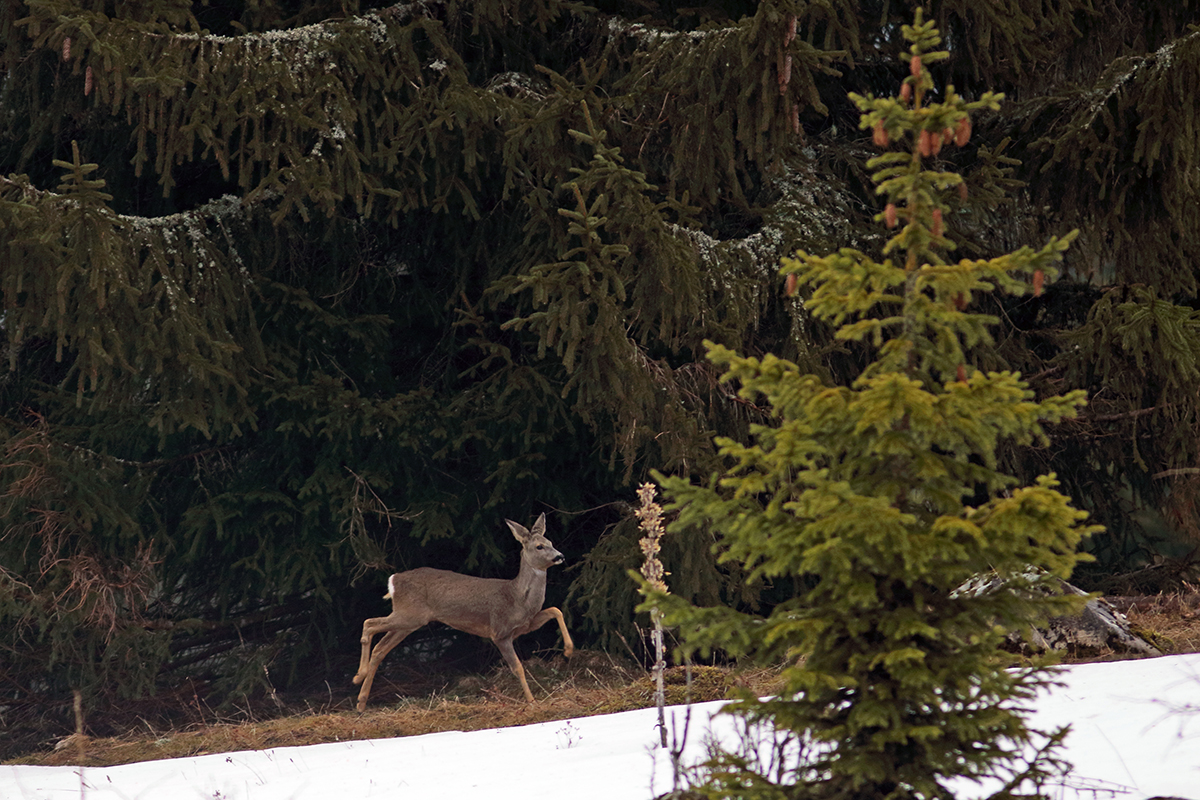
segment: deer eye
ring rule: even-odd
[[[539,545],[535,548],[538,550],[543,550],[544,548],[544,546],[543,545]]]

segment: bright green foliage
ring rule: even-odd
[[[776,265],[787,252],[883,247],[852,93],[890,94],[906,67],[893,58],[916,0],[728,0],[703,6],[683,0],[428,0],[411,4],[371,0],[0,0],[0,676],[51,727],[77,687],[92,710],[120,696],[200,678],[223,700],[270,678],[278,688],[307,679],[347,686],[360,619],[380,613],[379,585],[389,570],[426,564],[488,575],[511,574],[511,538],[501,520],[558,508],[556,542],[579,567],[550,582],[582,644],[633,642],[638,529],[620,503],[651,469],[704,476],[719,466],[713,434],[743,439],[768,411],[733,394],[703,356],[705,339],[752,356],[772,352],[833,383],[856,377],[873,336],[846,342],[780,288]],[[1093,544],[1109,572],[1147,563],[1146,537],[1131,525],[1130,504],[1188,499],[1200,406],[1186,256],[1196,189],[1188,174],[1190,23],[1200,22],[1200,0],[935,0],[928,13],[956,46],[939,68],[969,101],[993,86],[1021,99],[1010,118],[982,114],[971,144],[941,152],[970,188],[948,206],[960,255],[985,260],[1047,237],[1038,227],[1081,228],[1061,281],[1038,298],[977,294],[979,309],[1002,321],[970,354],[983,370],[1021,370],[1040,397],[1085,387],[1096,401],[1052,431],[1055,448],[1005,446],[996,461],[1025,479],[1051,470],[1111,531]],[[703,603],[772,604],[791,597],[791,586],[748,584],[732,564],[717,565],[703,529],[668,536],[661,551],[674,593]],[[1115,231],[1148,258],[1091,263]],[[1091,168],[1128,189],[1096,201]],[[952,350],[924,354],[926,372],[953,358]],[[1056,204],[1045,198],[1062,186],[1078,186]],[[1180,502],[1180,521],[1200,520]],[[1160,327],[1173,347],[1153,345]]]
[[[1047,678],[1040,669],[1005,670],[1004,631],[1019,630],[1067,610],[1074,601],[1030,591],[1041,582],[1071,574],[1081,539],[1093,531],[1048,474],[1023,487],[997,466],[1001,443],[1045,441],[1042,424],[1072,417],[1086,402],[1081,391],[1036,400],[1019,374],[968,367],[973,349],[988,344],[996,319],[975,309],[981,296],[994,291],[1015,295],[1038,290],[1076,234],[987,260],[947,262],[953,244],[942,227],[962,177],[929,164],[928,136],[963,130],[971,112],[998,107],[999,95],[986,94],[970,103],[949,87],[928,103],[934,84],[928,67],[947,57],[933,22],[922,24],[919,12],[915,26],[905,26],[908,97],[855,97],[865,129],[880,127],[897,147],[867,162],[888,209],[876,219],[901,228],[884,246],[882,263],[852,248],[824,257],[801,252],[781,270],[813,290],[804,304],[814,316],[839,323],[838,339],[867,342],[878,355],[849,386],[833,386],[782,359],[743,357],[718,345],[709,354],[747,401],[766,400],[774,423],[753,427],[754,444],[719,440],[730,466],[708,486],[663,477],[680,530],[701,526],[719,532],[721,558],[747,568],[752,581],[794,581],[802,590],[762,619],[725,608],[698,608],[647,587],[648,605],[663,608],[668,623],[680,626],[684,651],[722,649],[732,654],[788,662],[784,690],[774,699],[743,698],[734,712],[814,742],[805,759],[782,774],[755,773],[756,765],[731,758],[717,764],[704,790],[712,796],[889,800],[956,797],[950,778],[996,775],[1016,783],[1046,776],[1046,753],[1024,765],[1021,747],[1034,738],[1018,708]],[[1010,590],[980,593],[965,587],[972,577],[991,571],[1006,577]]]

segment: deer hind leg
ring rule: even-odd
[[[388,629],[389,617],[369,618],[364,622],[362,634],[360,639],[361,649],[360,663],[357,671],[352,682],[356,685],[361,683],[365,677],[370,657],[372,640],[374,636]]]
[[[534,698],[528,684],[523,667],[515,652],[513,645],[512,637],[505,639],[492,639],[499,649],[503,658],[520,682],[527,701],[533,704]]]
[[[557,607],[547,607],[534,616],[526,626],[520,631],[518,635],[530,632],[539,628],[552,618],[556,620],[562,636],[564,645],[564,655],[569,658],[573,653],[574,647],[573,642],[567,629],[563,615]]]
[[[360,673],[355,676],[354,683],[361,683],[361,688],[357,700],[357,711],[364,711],[371,689],[375,675],[385,656],[398,645],[413,631],[419,626],[410,627],[387,630],[383,637],[378,641],[370,652],[369,660],[364,670],[360,666]],[[364,629],[364,638],[367,635]],[[369,637],[367,641],[369,646]]]

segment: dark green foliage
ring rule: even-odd
[[[72,162],[54,161],[56,166],[68,170],[56,193],[38,192],[24,178],[0,179],[0,221],[8,245],[0,256],[0,272],[5,297],[14,300],[5,307],[9,369],[15,369],[22,345],[38,335],[52,338],[56,363],[73,354],[68,380],[75,385],[78,402],[87,396],[93,409],[128,403],[136,385],[157,403],[146,411],[150,425],[165,435],[182,426],[210,435],[213,420],[222,420],[236,429],[252,415],[246,404],[248,370],[262,369],[264,356],[251,301],[254,286],[246,271],[227,273],[224,266],[239,257],[231,242],[245,224],[234,199],[184,214],[181,219],[147,220],[116,215],[107,203],[113,197],[101,191],[106,182],[86,177],[97,165],[81,163],[78,145],[72,142]]]
[[[863,113],[862,124],[899,147],[867,162],[887,206],[880,220],[901,230],[884,245],[882,263],[848,247],[824,258],[804,253],[784,261],[783,272],[813,289],[805,304],[813,316],[835,322],[839,339],[869,342],[877,356],[848,387],[830,385],[775,356],[743,357],[717,345],[709,353],[744,398],[768,402],[773,424],[753,426],[754,444],[718,440],[730,466],[705,486],[677,478],[662,479],[681,530],[701,525],[719,531],[721,559],[744,565],[752,582],[791,578],[805,587],[794,600],[779,603],[765,619],[724,607],[696,608],[645,583],[646,606],[665,612],[665,623],[680,626],[684,652],[721,650],[785,664],[785,689],[769,700],[743,696],[733,712],[811,745],[803,758],[776,772],[733,756],[717,760],[703,790],[710,796],[889,800],[955,797],[952,778],[998,776],[1007,787],[995,797],[1025,796],[1053,767],[1046,752],[1023,764],[1022,746],[1037,740],[1018,710],[1048,678],[1036,669],[1005,670],[1004,634],[1060,615],[1073,601],[1041,595],[1033,587],[1071,574],[1082,537],[1096,531],[1059,491],[1053,474],[1024,487],[998,468],[997,447],[1003,442],[1045,440],[1042,424],[1073,416],[1084,401],[1081,391],[1036,400],[1018,374],[965,366],[965,350],[988,342],[997,318],[971,309],[979,296],[995,291],[1037,294],[1075,233],[1035,250],[1029,247],[987,260],[949,261],[943,217],[961,176],[929,167],[929,134],[957,133],[962,146],[970,112],[996,108],[999,97],[987,94],[969,103],[947,87],[943,103],[925,101],[934,87],[928,66],[946,58],[933,23],[915,25],[904,29],[911,48],[910,100],[853,96]],[[970,581],[993,571],[1008,578],[1006,591],[978,591]]]
[[[1200,237],[1193,222],[1200,211],[1200,193],[1192,176],[1200,166],[1200,148],[1193,133],[1200,121],[1191,99],[1200,85],[1200,30],[1194,30],[1148,55],[1128,56],[1114,60],[1094,84],[1051,99],[1035,124],[1040,128],[1048,114],[1060,115],[1049,134],[1033,144],[1045,154],[1033,162],[1054,177],[1054,193],[1037,198],[1067,218],[1079,218],[1095,233],[1089,248],[1076,254],[1077,270],[1109,282],[1115,279],[1134,279],[1157,286],[1166,296],[1196,295],[1197,266],[1200,261]]]
[[[780,291],[775,267],[786,252],[881,247],[852,93],[890,94],[903,73],[893,57],[914,2],[580,2],[493,0],[389,4],[326,0],[0,1],[0,366],[1,580],[6,581],[0,668],[11,693],[64,707],[69,687],[128,693],[192,676],[252,688],[267,661],[280,689],[293,677],[345,682],[360,619],[380,611],[378,586],[389,569],[429,564],[497,576],[513,569],[504,519],[557,508],[555,541],[581,568],[549,591],[575,598],[582,643],[633,641],[632,596],[625,574],[636,539],[618,504],[651,468],[704,476],[718,466],[712,435],[742,437],[768,410],[733,394],[701,355],[706,339],[747,354],[774,353],[834,382],[858,374],[867,355]],[[942,69],[971,100],[993,83],[1021,99],[1012,119],[982,119],[975,146],[945,156],[968,180],[968,199],[950,198],[962,253],[982,260],[1042,238],[1046,187],[1076,185],[1061,228],[1081,227],[1080,253],[1100,252],[1109,221],[1120,222],[1148,263],[1122,262],[1112,280],[1150,282],[1182,354],[1197,350],[1183,311],[1195,303],[1180,265],[1195,231],[1182,227],[1192,187],[1168,165],[1187,165],[1186,114],[1148,122],[1144,158],[1129,138],[1160,108],[1124,98],[1127,84],[1185,108],[1186,77],[1152,54],[1169,45],[1187,53],[1197,4],[1045,1],[935,2],[931,12],[957,44]],[[1164,364],[1135,313],[1119,347],[1107,330],[1078,351],[1070,338],[1106,287],[1080,287],[992,309],[1004,327],[971,353],[987,369],[1021,368],[1040,395],[1099,388],[1095,362],[1145,364],[1147,388],[1063,429],[1054,449],[1008,447],[999,458],[1024,475],[1052,470],[1116,531],[1132,505],[1161,501],[1195,454],[1185,434],[1198,393],[1188,369]],[[706,530],[666,542],[663,557],[681,596],[767,606],[792,596],[793,585],[755,586],[713,562]],[[1129,178],[1124,209],[1088,199],[1089,162]],[[1113,83],[1112,129],[1077,103]],[[1135,529],[1108,571],[1146,562],[1146,538]],[[78,604],[81,586],[108,595],[115,629]],[[1173,407],[1150,410],[1160,386],[1177,393]],[[130,647],[141,655],[125,681],[118,669]],[[1197,517],[1180,505],[1173,526],[1187,531]],[[1030,186],[1002,204],[1018,177]],[[1059,137],[1079,143],[1053,157]],[[40,460],[18,455],[36,440]],[[1140,63],[1126,83],[1111,77]]]

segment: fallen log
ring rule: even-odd
[[[1031,647],[1038,651],[1088,652],[1107,649],[1117,653],[1131,653],[1148,656],[1160,656],[1164,653],[1144,637],[1133,630],[1127,617],[1102,597],[1092,597],[1080,613],[1050,619],[1046,627],[1033,630],[1027,640],[1020,632],[1009,632],[1009,640],[1014,646],[1022,649]],[[977,576],[957,591],[982,594],[1003,590],[1012,590],[1004,577],[994,574]],[[1064,580],[1055,577],[1051,583],[1060,595],[1089,596],[1086,592]],[[1050,588],[1043,582],[1036,590],[1050,592]]]

